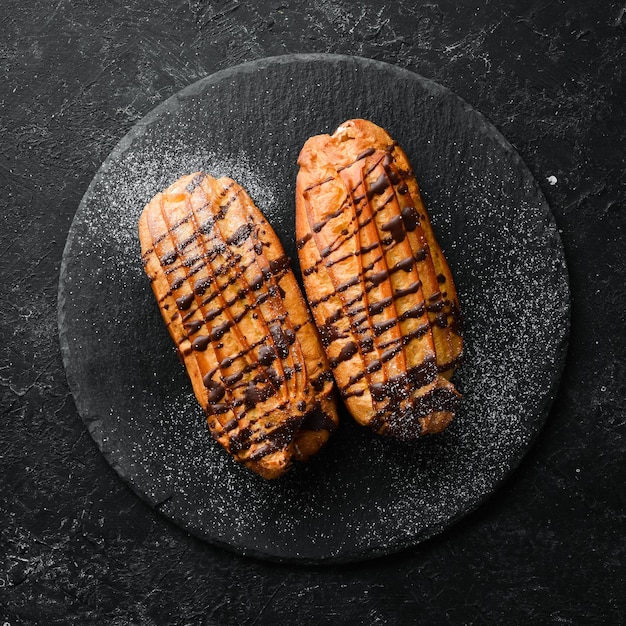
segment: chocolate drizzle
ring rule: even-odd
[[[273,385],[257,386],[250,382],[244,393],[244,401],[246,408],[252,408],[257,405],[257,404],[266,400],[274,394]]]
[[[214,404],[219,402],[224,396],[226,392],[224,386],[218,383],[216,383],[209,388],[208,401]]]
[[[228,330],[230,328],[233,326],[233,322],[231,320],[227,320],[222,323],[212,328],[210,335],[210,340],[215,342],[220,340]]]
[[[376,195],[380,195],[389,185],[389,181],[386,174],[382,174],[370,185],[366,195],[368,199],[372,198]]]
[[[301,198],[310,231],[297,242],[299,251],[312,239],[319,255],[318,261],[302,268],[306,284],[314,279],[332,286],[309,300],[324,344],[338,380],[344,381],[340,390],[345,399],[371,392],[375,414],[370,424],[377,431],[387,431],[398,414],[411,423],[413,435],[421,429],[415,418],[428,403],[422,396],[431,396],[434,386],[442,386],[441,398],[450,393],[451,385],[438,379],[442,364],[437,362],[436,344],[456,351],[460,338],[449,335],[459,308],[456,299],[441,295],[435,285],[449,282],[439,268],[445,264],[438,248],[433,259],[429,247],[436,244],[420,199],[410,166],[394,141],[381,148],[370,148],[336,165],[336,175],[329,178],[325,167],[323,182],[335,186],[331,195],[309,186]],[[340,149],[335,136],[329,138],[329,154],[347,154],[352,149],[348,142]],[[307,166],[306,174],[315,176],[315,166]],[[339,193],[341,184],[349,196],[344,200]],[[356,122],[354,132],[358,134],[364,122]],[[346,363],[358,355],[359,363]],[[438,296],[424,300],[425,293]],[[328,200],[337,197],[335,207]],[[300,258],[311,259],[308,253]]]
[[[178,257],[177,251],[173,250],[160,257],[160,261],[161,265],[165,266],[170,265],[174,263]]]
[[[200,296],[204,294],[210,285],[212,281],[210,278],[203,278],[196,282],[194,289],[195,293]]]
[[[195,320],[188,322],[184,323],[184,328],[188,331],[188,336],[197,332],[202,328],[203,324],[203,320]]]
[[[312,239],[312,235],[311,233],[307,233],[304,237],[297,240],[296,245],[297,249],[300,250],[306,245],[306,243]]]
[[[205,351],[207,348],[211,340],[210,336],[203,335],[198,337],[191,343],[193,350],[200,351]]]
[[[401,214],[404,224],[405,229],[409,232],[413,232],[419,224],[419,216],[414,206],[406,206],[401,209]]]
[[[258,359],[260,364],[266,367],[270,365],[277,357],[276,353],[273,347],[265,345],[259,349]]]
[[[238,228],[233,235],[227,238],[226,243],[229,245],[240,246],[243,242],[249,238],[253,230],[253,225],[250,223],[246,223]]]
[[[334,369],[341,363],[348,360],[358,352],[358,348],[357,344],[351,341],[345,344],[340,351],[337,357],[330,360],[331,367]]]
[[[329,369],[315,365],[316,375],[309,380],[297,331],[312,322],[307,315],[296,328],[291,325],[283,300],[287,297],[285,289],[292,289],[292,282],[282,281],[291,271],[289,257],[274,245],[275,239],[266,237],[267,222],[250,208],[250,200],[230,183],[222,187],[209,177],[198,175],[188,180],[184,188],[188,196],[180,192],[166,192],[154,203],[161,212],[166,231],[152,236],[152,249],[144,251],[143,261],[147,271],[151,273],[155,263],[148,263],[150,254],[157,255],[161,274],[168,282],[168,291],[158,300],[165,311],[174,299],[178,312],[176,336],[179,341],[179,352],[187,365],[190,358],[202,373],[208,419],[213,436],[241,461],[258,461],[275,451],[283,450],[288,464],[292,452],[290,444],[306,417],[309,430],[331,430],[335,420],[323,411],[315,394],[324,390],[327,395],[332,377]],[[170,197],[174,207],[171,219],[165,207]],[[178,289],[191,293],[175,294]]]
[[[330,416],[322,410],[318,403],[314,408],[305,415],[300,426],[301,430],[318,431],[324,431],[333,432],[336,428],[336,424]]]
[[[194,295],[192,292],[191,294],[187,294],[176,299],[176,304],[179,310],[183,311],[189,309],[194,299]]]

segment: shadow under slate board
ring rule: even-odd
[[[488,497],[519,462],[543,424],[556,390],[565,356],[569,323],[569,291],[563,251],[552,215],[534,179],[513,148],[485,118],[448,90],[409,71],[369,59],[331,55],[294,55],[260,60],[224,70],[193,84],[157,107],[126,135],[98,171],[78,208],[65,249],[59,287],[59,332],[67,376],[79,413],[106,459],[136,493],[170,519],[200,538],[241,553],[269,559],[310,562],[358,560],[397,551],[441,532]],[[359,116],[386,127],[410,157],[437,235],[456,280],[464,321],[466,358],[455,379],[464,397],[456,419],[443,434],[408,445],[377,437],[354,423],[341,406],[341,425],[318,457],[270,483],[235,463],[213,440],[161,318],[141,263],[137,229],[138,216],[151,197],[182,175],[199,170],[232,177],[246,189],[278,233],[298,275],[294,228],[294,192],[298,153],[308,136],[333,131],[342,121]]]

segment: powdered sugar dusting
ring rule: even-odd
[[[277,210],[275,182],[262,176],[244,151],[225,157],[201,145],[189,146],[175,140],[169,147],[155,155],[150,149],[122,153],[114,162],[109,164],[107,174],[95,189],[97,201],[86,206],[85,221],[87,225],[86,237],[93,243],[100,228],[100,220],[110,220],[109,240],[102,242],[104,246],[128,252],[138,250],[137,225],[142,210],[152,197],[169,186],[182,176],[199,171],[203,171],[216,178],[224,176],[231,177],[244,187],[253,200],[270,220]],[[117,265],[116,270],[124,269],[136,273],[142,271],[140,264],[129,264],[127,268]]]
[[[213,542],[253,554],[296,559],[362,558],[423,540],[478,504],[513,468],[536,433],[555,387],[567,329],[568,297],[566,273],[558,236],[545,202],[522,163],[491,126],[448,93],[416,76],[374,62],[349,60],[333,65],[314,57],[305,77],[284,61],[210,79],[139,126],[105,164],[85,198],[70,235],[63,274],[66,364],[79,409],[110,462],[139,494],[190,531]],[[161,319],[140,263],[137,221],[146,202],[182,175],[201,170],[217,177],[230,176],[246,189],[288,247],[293,244],[293,188],[296,156],[306,135],[333,128],[353,115],[349,99],[356,99],[363,113],[394,91],[380,86],[393,78],[406,80],[406,98],[376,104],[377,122],[392,128],[414,164],[437,235],[452,268],[464,318],[465,360],[454,379],[464,396],[457,417],[444,433],[411,445],[381,439],[356,425],[342,410],[340,428],[317,458],[271,484],[236,464],[212,439]],[[272,99],[271,118],[264,115],[268,76],[321,101],[310,107],[311,129],[293,128],[294,110],[288,100]],[[394,112],[394,107],[421,107],[420,127]],[[350,94],[355,79],[355,63],[362,79]],[[439,149],[454,140],[454,152]],[[341,94],[332,86],[345,85]]]

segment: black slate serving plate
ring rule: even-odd
[[[102,165],[81,202],[69,234],[62,265],[59,290],[59,332],[67,376],[79,413],[106,459],[135,492],[169,518],[197,536],[242,553],[273,559],[312,562],[357,560],[396,551],[437,534],[485,500],[519,462],[546,418],[563,366],[569,322],[569,295],[564,255],[552,215],[531,174],[501,134],[477,112],[446,89],[409,71],[371,60],[333,55],[293,55],[256,61],[218,72],[188,87],[156,108],[128,133]],[[455,378],[464,398],[456,420],[444,433],[409,446],[382,439],[355,425],[342,408],[340,429],[317,458],[276,482],[267,482],[234,463],[211,438],[165,328],[141,265],[136,223],[146,201],[181,175],[202,169],[215,176],[230,175],[245,187],[270,221],[297,267],[294,230],[294,189],[298,151],[309,136],[334,130],[342,121],[363,116],[386,128],[401,144],[411,160],[440,241],[455,276],[465,322],[466,360]]]

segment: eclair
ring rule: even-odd
[[[333,134],[308,138],[300,153],[296,189],[296,232],[298,253],[306,295],[341,396],[354,419],[377,433],[407,440],[442,431],[451,421],[461,398],[450,378],[463,358],[459,303],[451,271],[435,236],[407,155],[385,130],[367,120],[355,119],[341,124]]]
[[[242,187],[230,178],[215,178],[201,172],[182,177],[153,198],[145,207],[138,223],[143,263],[162,316],[188,374],[197,399],[206,414],[209,431],[233,458],[268,480],[283,475],[294,461],[306,461],[319,451],[338,424],[331,370],[319,337],[282,246],[267,220]]]

